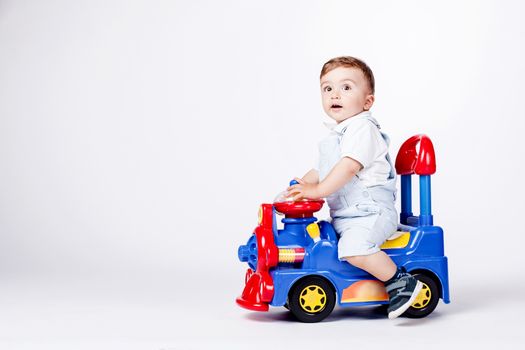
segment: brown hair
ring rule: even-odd
[[[342,56],[331,59],[324,64],[321,71],[320,77],[321,79],[324,75],[333,70],[340,67],[353,68],[359,69],[364,75],[369,85],[372,94],[376,93],[375,92],[375,81],[373,73],[369,66],[363,61],[357,58],[350,56]]]

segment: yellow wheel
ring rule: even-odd
[[[432,297],[432,293],[429,287],[426,283],[422,282],[423,286],[417,297],[411,306],[417,309],[421,309],[425,307],[429,304]]]
[[[300,305],[303,310],[310,313],[317,313],[322,311],[326,305],[326,294],[324,290],[320,286],[316,285],[309,285],[302,290],[300,294]]]
[[[440,298],[440,287],[438,287],[439,280],[432,274],[430,272],[422,271],[413,276],[423,284],[423,287],[416,299],[403,315],[403,316],[411,318],[420,318],[428,316],[436,307]]]
[[[318,276],[308,276],[299,280],[289,291],[287,304],[289,309],[298,320],[304,322],[319,322],[328,316],[332,311],[335,305],[336,299],[335,294],[335,290],[331,283],[325,278]]]

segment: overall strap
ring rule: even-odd
[[[368,120],[376,126],[382,137],[385,141],[388,149],[389,145],[390,147],[390,139],[387,134],[383,133],[379,124],[375,118],[374,118],[369,115],[365,117]],[[389,175],[388,180],[390,180],[395,178],[395,174],[394,167],[392,162],[388,151],[387,150],[386,159],[390,166],[390,171]]]

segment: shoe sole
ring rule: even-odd
[[[394,319],[398,317],[402,314],[410,307],[417,297],[423,286],[422,282],[418,281],[417,282],[417,283],[413,293],[408,301],[396,310],[389,312],[388,317],[390,319]]]

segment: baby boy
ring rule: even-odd
[[[339,258],[369,273],[384,283],[389,296],[388,315],[390,319],[396,318],[407,310],[414,301],[422,287],[422,283],[418,281],[401,267],[397,267],[388,255],[380,250],[380,246],[397,230],[397,215],[395,207],[395,173],[388,152],[389,138],[381,131],[378,123],[371,115],[370,109],[374,102],[375,81],[372,71],[365,62],[353,57],[345,56],[332,59],[325,63],[321,71],[320,82],[323,110],[336,123],[329,126],[331,132],[319,145],[319,163],[317,168],[312,169],[301,178],[295,178],[300,183],[287,188],[294,200],[326,198],[334,228],[339,235],[338,252]]]

